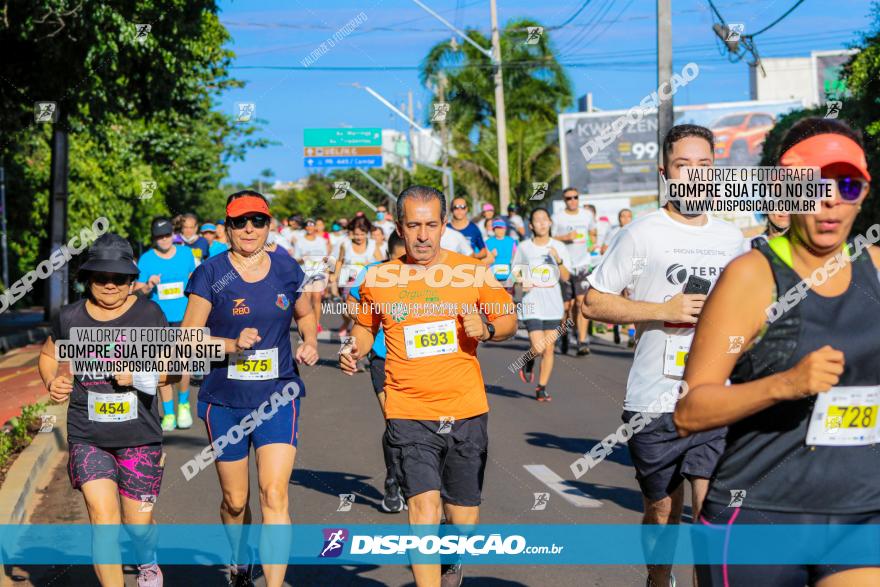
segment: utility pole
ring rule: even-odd
[[[2,247],[2,261],[3,265],[2,274],[3,284],[5,288],[9,288],[9,268],[7,246],[7,213],[5,187],[5,169],[1,158],[0,161],[0,231],[2,231],[2,235],[0,235],[0,247]]]
[[[48,253],[60,248],[66,239],[67,221],[68,187],[68,174],[69,170],[68,161],[68,134],[59,121],[53,124],[53,133],[51,157],[49,212],[49,242]],[[44,312],[46,321],[52,321],[59,313],[61,308],[67,301],[68,273],[68,265],[64,264],[60,269],[53,272],[47,281],[46,303]]]
[[[412,121],[414,120],[413,103],[413,95],[412,90],[408,90],[408,114],[410,121],[409,131],[410,151],[410,160],[412,173],[415,174],[417,170],[415,151],[416,147],[415,140],[415,134]]]
[[[494,77],[496,109],[496,121],[498,152],[499,205],[501,211],[506,210],[510,200],[510,190],[506,128],[506,116],[504,96],[500,36],[498,25],[496,0],[490,0],[490,6],[492,33],[492,41],[493,63],[495,67]]]
[[[484,48],[471,39],[465,32],[460,30],[439,14],[426,5],[420,0],[411,0],[416,4],[457,34],[466,42],[470,44],[490,59],[494,67],[494,75],[496,110],[497,147],[498,153],[499,205],[503,211],[510,202],[510,192],[508,162],[508,153],[506,137],[506,122],[500,42],[500,36],[498,28],[496,0],[490,0],[490,11],[492,30],[492,47],[491,51]]]
[[[672,44],[671,21],[671,0],[657,0],[657,88],[663,83],[670,82],[672,74]],[[664,138],[674,123],[674,113],[672,96],[667,100],[659,100],[658,109],[658,154],[662,158],[662,146]],[[657,183],[658,189],[658,200],[662,199],[664,185],[658,173]]]
[[[442,150],[442,165],[443,169],[448,171],[449,160],[448,159],[448,132],[446,124],[445,117],[442,117],[440,121],[441,133],[441,141],[444,147]],[[439,101],[445,104],[445,87],[447,80],[445,75],[441,71],[438,82]],[[444,171],[443,178],[443,192],[448,195],[449,189],[448,173]]]

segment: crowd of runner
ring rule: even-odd
[[[789,129],[778,154],[778,166],[818,166],[836,194],[816,215],[769,215],[766,232],[750,242],[736,226],[712,216],[683,214],[673,200],[637,217],[624,208],[611,223],[575,188],[565,188],[558,211],[538,204],[523,217],[514,205],[502,216],[488,203],[473,217],[468,201],[425,186],[409,186],[394,202],[394,217],[385,207],[328,223],[323,218],[274,218],[263,195],[248,190],[229,195],[224,219],[200,225],[194,214],[152,221],[152,247],[136,260],[127,241],[111,233],[96,240],[79,272],[87,298],[64,307],[40,358],[40,372],[54,401],[69,400],[70,480],[83,494],[92,523],[153,524],[141,504],[157,499],[162,477],[162,433],[191,426],[190,385],[199,387],[196,410],[212,446],[251,412],[281,393],[286,399],[273,417],[216,455],[222,518],[235,554],[229,566],[230,585],[252,585],[253,567],[235,528],[251,522],[247,463],[254,446],[263,522],[289,525],[288,486],[296,455],[300,400],[307,393],[299,370],[318,361],[318,336],[334,329],[340,340],[339,367],[350,376],[368,370],[386,428],[375,432],[385,460],[384,512],[408,511],[410,524],[477,524],[488,448],[488,406],[477,347],[513,337],[520,328],[529,344],[517,375],[539,402],[549,402],[555,354],[589,355],[591,334],[612,325],[614,342],[635,347],[621,418],[633,430],[628,445],[644,504],[644,525],[680,524],[687,480],[691,487],[693,522],[728,531],[732,524],[880,524],[880,452],[876,451],[880,343],[867,317],[880,306],[880,252],[850,234],[871,180],[860,136],[837,120],[805,119]],[[224,345],[228,358],[205,373],[72,377],[60,373],[53,346],[75,327],[100,325],[205,327]],[[695,571],[699,585],[879,585],[880,569],[869,565],[718,565],[700,565]],[[659,173],[665,181],[678,179],[684,166],[714,166],[714,135],[702,126],[678,125],[664,138]],[[412,571],[418,586],[461,585],[462,565],[415,564]],[[403,284],[382,280],[414,268],[485,277],[463,286],[414,278]],[[802,301],[769,318],[765,309],[824,267],[826,279],[800,290]],[[163,584],[146,529],[138,585],[150,587]],[[647,586],[676,585],[669,565],[650,565]],[[122,585],[121,566],[95,565],[101,585]],[[282,585],[286,565],[262,566],[268,586]],[[130,408],[110,417],[94,407],[113,398]],[[743,503],[730,507],[733,491],[747,490]],[[416,311],[431,304],[448,308],[448,314]]]

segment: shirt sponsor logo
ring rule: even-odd
[[[276,306],[283,311],[287,310],[290,304],[289,300],[285,294],[277,294],[276,301]]]
[[[241,315],[246,315],[250,313],[250,309],[245,303],[245,298],[233,299],[235,305],[232,309],[232,316]]]

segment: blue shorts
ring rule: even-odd
[[[271,410],[267,407],[262,414],[255,408],[235,408],[198,401],[198,415],[205,423],[210,443],[215,446],[215,460],[226,462],[237,461],[248,457],[252,444],[256,450],[265,445],[279,443],[297,446],[298,428],[298,420],[300,412],[300,398],[296,397],[292,402],[277,407],[277,411],[269,416]]]

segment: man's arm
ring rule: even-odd
[[[619,324],[637,323],[652,321],[665,321],[679,323],[695,324],[706,298],[706,295],[679,293],[666,302],[660,303],[638,301],[626,298],[619,294],[605,293],[590,287],[587,292],[581,314],[590,319]]]

